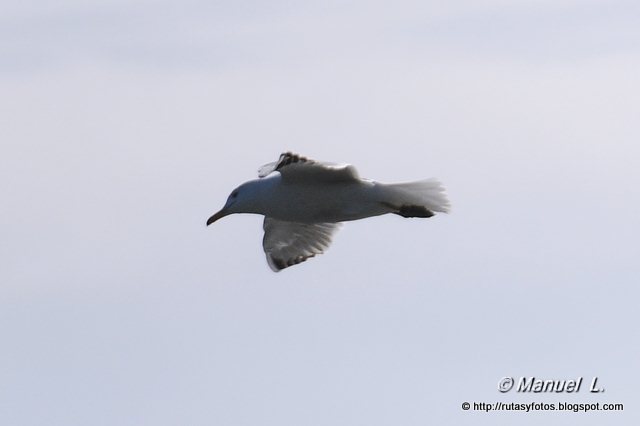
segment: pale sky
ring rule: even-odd
[[[640,366],[638,237],[640,229],[640,146],[640,3],[633,1],[431,1],[181,2],[71,1],[2,4],[0,10],[0,237],[0,425],[374,425],[631,424],[638,423]],[[388,182],[437,177],[446,186],[454,211],[426,220],[384,216],[345,224],[327,253],[276,275],[268,268],[261,247],[262,217],[236,214],[205,228],[205,220],[222,206],[233,187],[256,176],[257,168],[287,149],[318,160],[353,163],[364,177]],[[503,376],[565,379],[598,377],[606,393],[536,395],[498,392],[497,383]],[[624,403],[623,412],[463,412],[464,402]]]

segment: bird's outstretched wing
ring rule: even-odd
[[[338,223],[328,223],[306,224],[282,221],[271,218],[266,216],[263,225],[264,231],[263,246],[269,266],[273,271],[277,272],[288,267],[303,262],[309,258],[322,253],[329,247],[333,233],[342,225]]]
[[[257,171],[260,178],[264,177],[275,171],[280,172],[284,181],[297,181],[312,180],[320,182],[345,182],[358,180],[359,176],[356,169],[352,165],[344,164],[334,164],[315,161],[299,155],[288,152],[280,155],[278,161],[264,165]]]

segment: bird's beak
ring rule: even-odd
[[[208,226],[216,221],[221,218],[226,216],[230,214],[230,213],[223,208],[223,209],[216,213],[207,220],[206,225]]]

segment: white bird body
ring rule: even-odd
[[[284,182],[280,173],[275,173],[265,178],[250,181],[239,187],[240,193],[245,191],[252,195],[251,200],[246,207],[245,212],[258,214],[284,221],[312,224],[317,223],[350,221],[383,214],[391,212],[388,206],[381,204],[383,191],[382,184],[367,180],[362,180],[350,182],[331,183],[321,186],[315,184],[311,185],[307,182]]]
[[[264,227],[265,233],[263,244],[269,266],[275,271],[294,265],[323,252],[330,244],[332,235],[342,222],[390,213],[394,213],[406,217],[431,217],[437,212],[449,212],[449,203],[439,182],[433,179],[404,183],[386,184],[360,178],[353,166],[321,163],[290,153],[284,153],[277,162],[265,165],[259,171],[260,179],[252,180],[241,185],[233,191],[224,207],[207,221],[208,225],[227,215],[237,213],[251,213],[265,215]]]

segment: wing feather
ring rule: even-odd
[[[344,164],[334,164],[316,161],[290,152],[286,152],[281,155],[278,161],[266,164],[258,169],[258,176],[262,178],[276,171],[280,172],[284,181],[297,181],[312,180],[320,182],[346,182],[359,180],[359,176],[356,169],[352,165]]]
[[[322,253],[331,245],[332,236],[341,225],[340,223],[328,223],[306,224],[276,220],[266,216],[263,224],[264,232],[263,246],[269,267],[276,272],[305,261],[309,258]]]

